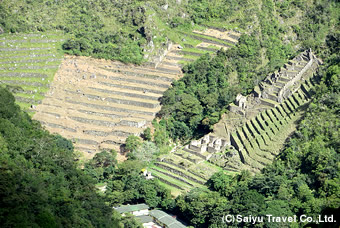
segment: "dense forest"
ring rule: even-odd
[[[117,163],[115,151],[104,151],[95,155],[93,159],[82,165],[77,159],[71,142],[57,135],[50,134],[17,107],[13,95],[6,89],[0,86],[0,227],[143,227],[132,217],[121,217],[112,210],[112,206],[124,204],[147,203],[152,208],[159,208],[175,214],[194,227],[318,227],[339,227],[340,222],[319,224],[305,223],[242,223],[226,224],[221,218],[226,215],[263,216],[270,214],[276,216],[306,215],[311,216],[339,214],[340,198],[339,161],[340,138],[339,134],[340,94],[339,3],[335,1],[307,0],[272,1],[197,0],[181,1],[121,1],[31,1],[1,1],[0,6],[0,26],[7,32],[21,32],[61,30],[69,37],[62,46],[66,53],[118,60],[131,63],[142,63],[151,40],[159,48],[165,42],[167,32],[176,42],[176,29],[192,29],[193,24],[232,23],[245,32],[235,47],[218,51],[216,55],[205,55],[183,68],[184,77],[173,83],[173,87],[166,91],[162,99],[162,109],[152,131],[148,128],[144,131],[143,140],[135,136],[128,137],[126,148],[129,152],[128,161]],[[287,141],[287,145],[279,156],[259,174],[253,175],[246,171],[231,175],[223,171],[214,174],[207,182],[204,188],[196,188],[173,199],[169,190],[156,180],[146,180],[141,174],[141,170],[154,161],[158,155],[167,152],[169,141],[186,141],[210,131],[211,126],[217,122],[228,104],[233,101],[237,93],[248,94],[268,73],[276,70],[297,53],[310,47],[325,62],[318,73],[319,84],[314,88],[314,96],[298,129]],[[106,192],[100,192],[94,185],[106,182]],[[161,8],[166,4],[170,5],[168,10]],[[157,18],[150,19],[153,12]],[[301,20],[294,20],[298,14]]]
[[[7,90],[1,87],[0,92],[0,149],[1,153],[0,172],[1,194],[0,223],[2,227],[98,227],[111,227],[113,223],[112,211],[96,193],[93,180],[78,169],[73,152],[73,146],[71,142],[57,135],[52,135],[42,129],[39,123],[31,120],[29,116],[20,110],[18,106],[14,104],[15,98]]]

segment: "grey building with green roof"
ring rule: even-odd
[[[136,216],[147,215],[149,214],[149,206],[145,204],[138,204],[134,205],[123,205],[119,207],[113,208],[121,214],[124,215],[126,213],[130,213]]]
[[[127,213],[131,213],[132,215],[136,216],[136,219],[140,221],[143,225],[145,227],[155,227],[154,225],[158,225],[156,227],[171,228],[186,228],[186,226],[168,214],[160,210],[153,210],[149,211],[149,206],[145,204],[137,204],[135,205],[123,205],[119,207],[113,208],[117,211],[123,216]]]
[[[185,226],[177,220],[166,213],[160,210],[153,210],[149,212],[149,215],[154,218],[155,222],[159,224],[164,227],[169,228],[186,228],[186,226]]]

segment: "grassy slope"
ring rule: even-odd
[[[48,86],[53,80],[53,78],[61,62],[63,55],[61,48],[61,43],[67,38],[62,32],[41,32],[39,33],[7,34],[0,35],[1,46],[0,63],[0,79],[4,84],[9,84],[15,94],[16,97],[29,99],[33,102],[16,101],[25,110],[29,110],[31,104],[37,104],[43,99],[44,95],[48,90]],[[34,76],[20,76],[24,74],[34,74],[38,76]],[[5,83],[9,81],[15,81],[11,83]],[[40,83],[36,85],[29,83]]]

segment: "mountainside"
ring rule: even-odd
[[[147,203],[151,209],[161,209],[194,227],[339,227],[339,221],[320,222],[317,218],[333,218],[338,214],[340,205],[339,164],[339,123],[340,37],[339,2],[320,0],[240,0],[127,0],[82,1],[78,0],[33,0],[17,1],[2,0],[0,5],[0,224],[4,227],[142,227],[141,219],[131,215],[121,216],[110,208],[126,204]],[[231,220],[225,215],[264,218],[264,221]],[[297,218],[293,221],[271,222],[266,215]],[[303,220],[305,215],[315,220]]]

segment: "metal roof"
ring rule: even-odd
[[[142,223],[146,223],[153,222],[153,218],[151,216],[145,215],[141,215],[143,216],[136,216],[136,219],[140,221]]]
[[[162,218],[164,216],[169,216],[168,214],[160,210],[153,210],[149,212],[149,214],[158,219]]]
[[[158,210],[153,210],[149,212],[149,215],[154,217],[159,221],[165,225],[169,228],[186,228],[186,226],[185,226],[174,218],[169,215],[166,213],[162,211]]]
[[[133,212],[142,210],[149,209],[149,206],[145,204],[138,204],[134,205],[123,205],[114,209],[118,211],[118,212],[122,214],[123,213]]]

